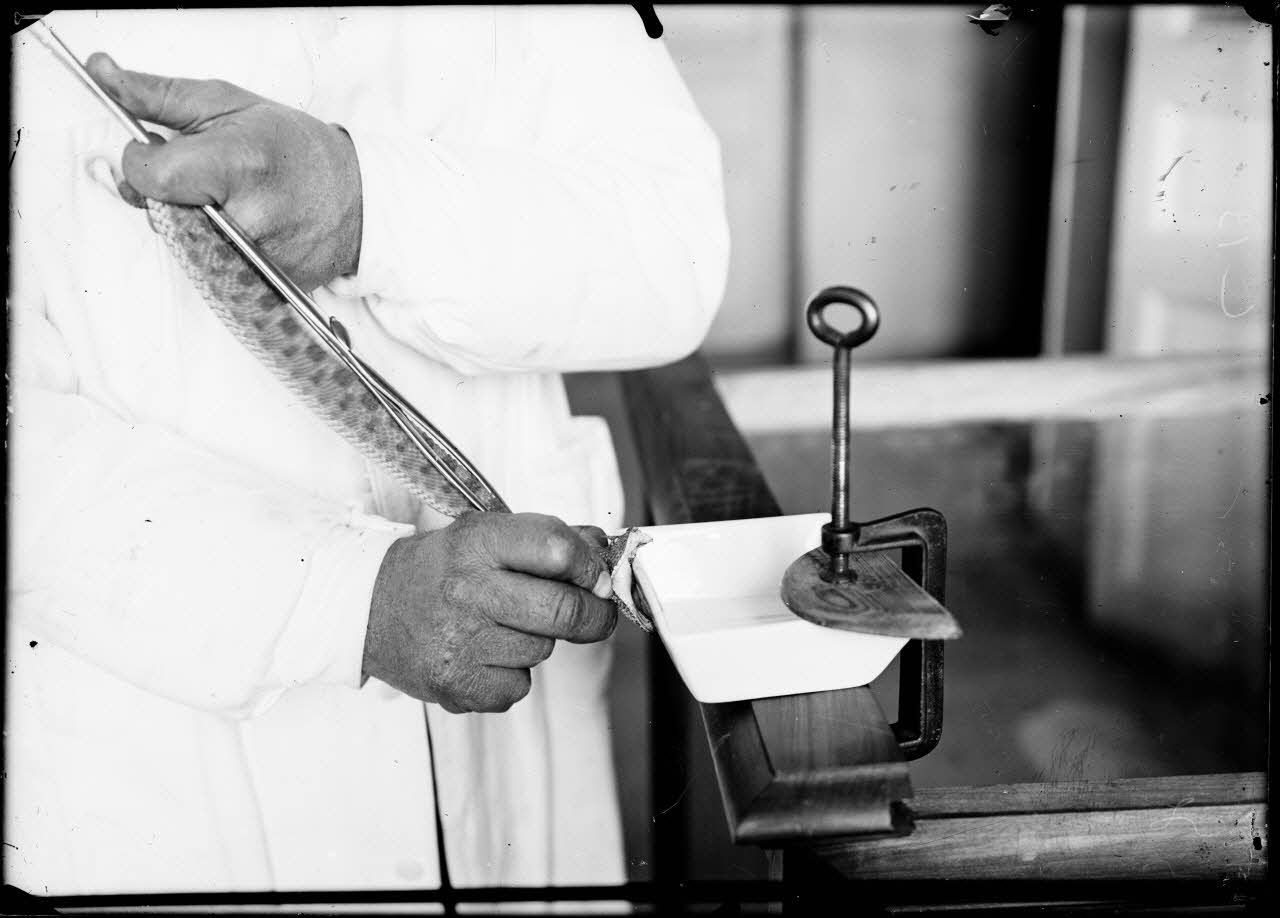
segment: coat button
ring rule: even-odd
[[[408,881],[419,880],[425,873],[425,868],[421,861],[413,859],[405,859],[398,862],[395,867],[396,875],[401,879]]]

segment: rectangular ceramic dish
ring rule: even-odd
[[[633,568],[638,589],[642,590],[658,632],[689,691],[699,702],[714,703],[846,688],[868,684],[889,666],[907,639],[836,630],[802,620],[787,610],[779,595],[782,576],[792,561],[819,545],[821,526],[830,520],[829,514],[809,514],[745,520],[646,527],[642,530],[654,540],[638,551]]]

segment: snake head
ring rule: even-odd
[[[642,594],[638,596],[634,593],[632,564],[636,553],[642,546],[652,541],[652,538],[634,526],[619,535],[609,538],[605,556],[606,563],[610,571],[614,593],[613,598],[615,604],[625,617],[647,632],[653,632],[652,619],[643,601]]]

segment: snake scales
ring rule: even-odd
[[[450,518],[472,509],[468,501],[428,462],[355,374],[322,343],[238,250],[215,229],[200,209],[146,200],[148,220],[211,309],[237,339],[295,395],[337,433],[403,483],[416,497]]]
[[[308,329],[284,299],[213,225],[199,208],[145,200],[149,222],[213,312],[233,334],[287,389],[345,440],[404,484],[416,497],[446,516],[454,517],[474,509],[467,499],[421,454],[411,439],[360,381],[356,374]],[[634,552],[650,538],[634,528],[609,539],[605,559],[613,575],[616,606],[645,631],[653,630],[646,613],[636,609],[632,597],[630,570]],[[440,458],[460,477],[466,473],[445,456]],[[126,200],[136,200],[136,192],[124,195]]]

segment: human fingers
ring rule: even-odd
[[[255,94],[222,80],[199,80],[169,77],[128,70],[119,67],[109,55],[99,52],[90,56],[85,65],[99,85],[121,105],[139,118],[184,132],[191,131],[210,119],[242,109],[259,100]]]
[[[573,584],[603,599],[611,595],[610,579],[601,554],[592,548],[578,532],[557,518],[541,514],[524,513],[520,514],[476,514],[467,518],[479,527],[486,549],[497,565],[508,570]]]
[[[530,669],[545,661],[552,654],[555,644],[555,639],[518,631],[498,624],[485,630],[473,640],[473,657],[479,664],[514,669]]]
[[[576,530],[588,545],[599,551],[604,551],[607,547],[607,537],[604,531],[599,527],[592,525],[581,525],[570,527]]]
[[[229,171],[235,164],[236,152],[226,149],[226,143],[220,139],[203,135],[177,135],[167,142],[144,144],[132,140],[124,149],[122,164],[125,181],[145,197],[176,204],[197,205],[226,203],[230,190]]]
[[[529,669],[492,666],[483,666],[472,670],[450,695],[439,700],[440,706],[450,713],[503,713],[527,695],[531,688],[532,681]]]
[[[509,572],[496,582],[489,614],[492,619],[520,632],[579,643],[589,643],[606,639],[616,627],[617,612],[614,604],[576,586],[516,572]]]
[[[473,569],[461,576],[451,576],[442,581],[439,597],[444,607],[455,616],[463,615],[472,621],[480,620],[530,635],[581,643],[601,640],[611,634],[616,624],[616,610],[614,604],[572,584],[509,570],[478,571]],[[470,648],[478,647],[477,632],[472,632],[466,641]]]

